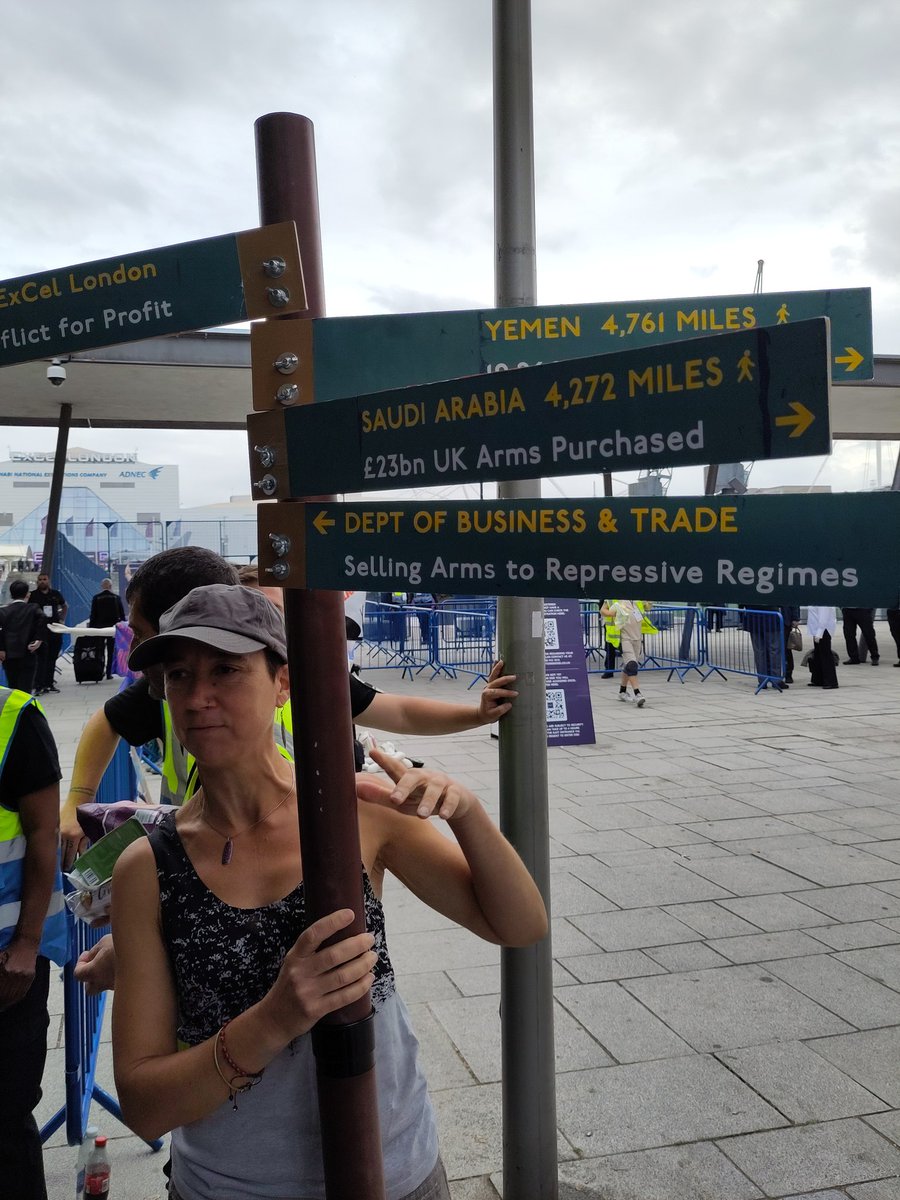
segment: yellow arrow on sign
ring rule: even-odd
[[[336,521],[327,517],[326,510],[322,510],[313,520],[313,525],[318,532],[323,535],[327,532],[327,528],[335,525]]]
[[[789,436],[792,438],[801,436],[815,420],[814,414],[800,402],[793,401],[788,404],[794,415],[777,417],[775,421],[776,426],[794,426]]]
[[[858,368],[860,364],[864,361],[864,356],[854,348],[845,346],[845,354],[834,358],[835,363],[845,364],[845,371],[851,372]]]

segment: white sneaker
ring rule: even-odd
[[[629,698],[629,692],[625,691],[620,691],[618,694],[618,699],[623,702],[627,702]]]
[[[642,708],[645,704],[645,697],[642,695],[638,695],[635,699],[636,706]]]

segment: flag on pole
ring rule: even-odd
[[[94,519],[90,519],[85,528],[84,534],[85,538],[94,538],[94,530],[95,524]]]
[[[45,516],[41,518],[40,531],[41,534],[45,534],[48,518],[45,514]]]

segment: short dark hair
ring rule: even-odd
[[[140,604],[141,614],[149,623],[158,628],[161,615],[185,597],[193,588],[214,584],[236,585],[239,581],[236,568],[214,552],[202,547],[184,546],[160,552],[144,562],[134,574],[127,587],[126,598],[130,603],[137,599]]]
[[[26,597],[29,593],[29,585],[24,579],[14,579],[9,586],[9,593],[12,599],[17,600]]]

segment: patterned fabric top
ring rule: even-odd
[[[275,982],[284,956],[307,926],[303,883],[281,900],[256,909],[235,908],[225,903],[206,888],[189,859],[176,828],[174,814],[168,814],[148,833],[156,862],[159,885],[163,934],[175,978],[178,1010],[177,1038],[188,1045],[196,1045],[215,1035],[222,1024],[261,1000]],[[366,929],[375,935],[374,949],[378,956],[372,993],[373,1008],[377,1011],[396,988],[386,942],[383,909],[363,868]]]

